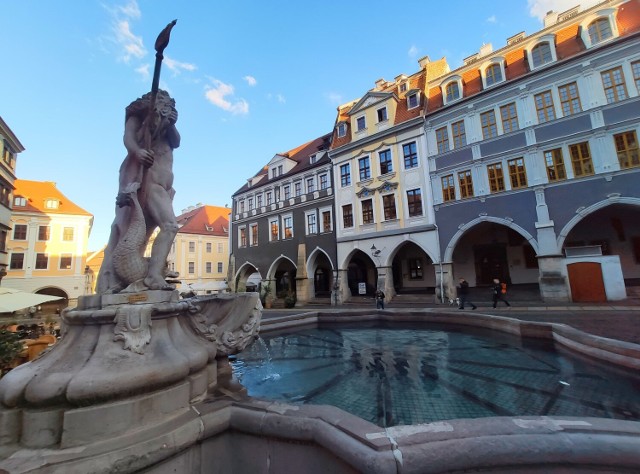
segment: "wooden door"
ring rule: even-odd
[[[606,295],[601,267],[600,263],[590,262],[582,262],[567,265],[570,286],[572,295],[573,302],[606,302]]]

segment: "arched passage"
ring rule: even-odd
[[[235,275],[235,284],[236,292],[243,292],[247,291],[252,292],[258,291],[259,286],[262,278],[256,266],[250,263],[244,263]]]
[[[311,297],[330,297],[334,282],[334,266],[326,252],[320,248],[316,248],[310,255],[307,261],[307,274],[312,278],[313,284]]]
[[[44,287],[34,292],[38,294],[57,296],[63,299],[61,299],[43,303],[40,305],[41,311],[45,314],[58,314],[65,308],[69,305],[69,297],[67,293],[60,288],[56,287]]]
[[[432,267],[433,261],[431,257],[417,244],[411,241],[403,241],[392,253],[392,269],[394,288],[396,293],[401,294],[417,293],[424,294],[433,293],[436,285],[435,274]]]
[[[284,298],[289,295],[296,295],[296,278],[297,268],[293,261],[283,255],[273,262],[267,274],[267,279],[275,283],[275,294],[276,298]]]
[[[347,283],[352,296],[362,295],[361,288],[364,288],[364,294],[372,296],[375,293],[377,285],[377,270],[375,264],[368,255],[357,248],[347,259]]]

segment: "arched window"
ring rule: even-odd
[[[459,86],[457,82],[450,82],[446,87],[446,103],[456,100],[460,98],[460,93]]]
[[[588,32],[590,40],[592,45],[599,43],[612,37],[613,35],[610,22],[608,18],[600,18],[589,24],[588,28]]]
[[[503,80],[501,68],[499,64],[493,64],[487,68],[485,72],[486,80],[486,85],[489,86],[502,81]]]
[[[544,42],[537,45],[531,51],[532,65],[534,69],[541,66],[552,61],[553,59],[550,45],[548,42]]]

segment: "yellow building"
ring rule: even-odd
[[[16,159],[18,153],[24,151],[24,147],[1,117],[0,118],[0,155],[2,159],[0,161],[0,280],[6,275],[8,263],[7,240],[11,227],[11,196],[14,188]]]
[[[8,273],[3,282],[3,286],[29,292],[56,295],[65,299],[50,303],[60,309],[67,305],[74,306],[78,297],[86,293],[85,271],[88,241],[93,221],[92,215],[72,202],[51,182],[31,181],[16,179],[11,219],[12,229],[8,239],[7,250],[9,257]]]
[[[226,282],[229,258],[229,218],[230,208],[205,205],[199,205],[184,210],[177,218],[180,228],[175,238],[168,260],[169,268],[174,271],[179,272],[179,279],[182,283],[179,288],[183,292],[190,289],[199,294],[208,294],[227,287]]]

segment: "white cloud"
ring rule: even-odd
[[[497,20],[495,15],[490,15],[492,16],[488,17],[486,21],[489,23],[496,23]]]
[[[143,80],[148,80],[150,77],[150,65],[148,64],[144,64],[135,69],[135,72],[139,74]]]
[[[120,6],[116,8],[126,17],[138,19],[142,16],[136,0],[131,0],[125,5]]]
[[[212,78],[210,80],[212,84],[205,86],[205,98],[214,105],[235,115],[245,115],[249,113],[249,105],[245,99],[233,99],[234,92],[234,88],[231,84],[226,84],[219,80]]]
[[[285,97],[281,94],[277,94],[276,97],[277,101],[280,103],[286,103],[286,101]]]
[[[409,49],[408,51],[408,55],[410,58],[414,58],[418,55],[419,51],[419,50],[416,45],[412,45]]]
[[[113,26],[112,26],[115,37],[116,44],[121,48],[120,59],[128,63],[132,58],[141,59],[146,55],[147,51],[143,44],[142,38],[132,33],[129,22],[126,20],[117,20]]]
[[[257,80],[252,76],[248,75],[243,78],[247,83],[248,85],[252,87],[257,85]]]
[[[330,103],[337,106],[343,104],[344,102],[343,96],[341,94],[333,92],[327,92],[329,93],[325,93],[325,96]]]
[[[175,60],[165,55],[164,56],[163,63],[171,70],[176,74],[178,74],[182,71],[195,71],[198,67],[195,65],[190,63],[186,63]]]
[[[600,2],[602,0],[579,0],[581,1],[573,0],[528,0],[529,13],[532,17],[536,17],[542,21],[547,13],[547,12],[552,11],[560,13],[570,9],[579,4],[580,4],[582,10],[586,9]]]

